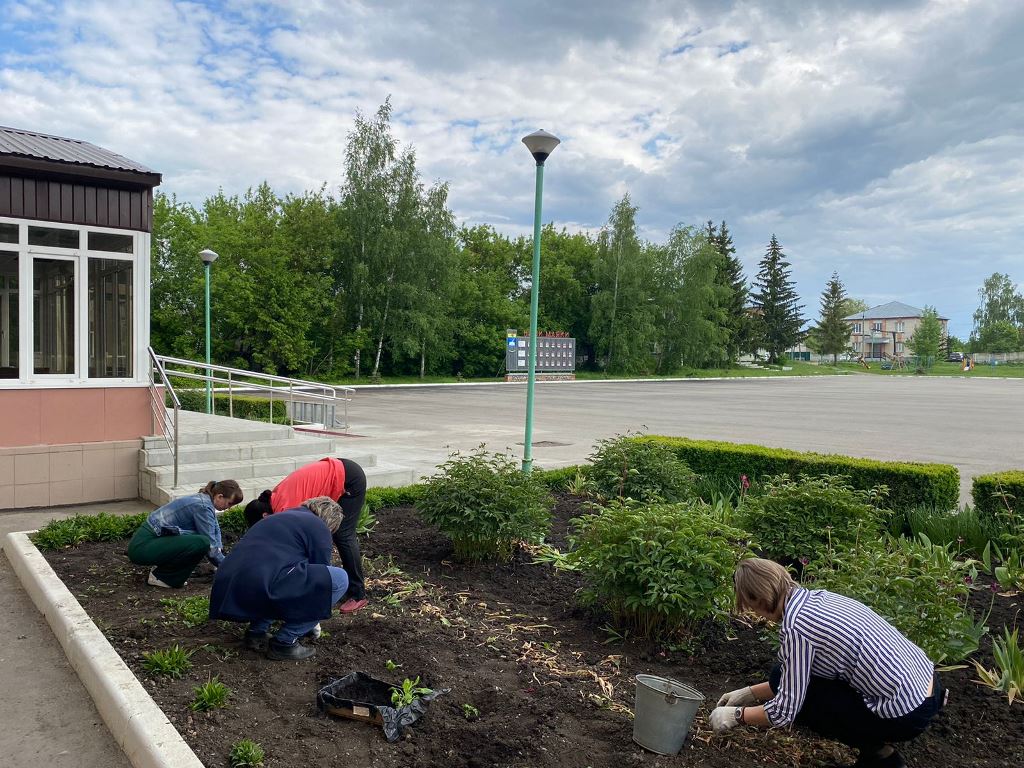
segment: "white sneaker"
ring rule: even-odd
[[[304,637],[312,639],[317,639],[321,637],[322,633],[322,629],[320,623],[317,623]]]
[[[149,585],[157,587],[170,589],[172,587],[170,585],[159,579],[155,575],[155,569],[150,571],[147,582]]]

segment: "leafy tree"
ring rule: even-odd
[[[938,357],[942,344],[942,326],[935,308],[926,305],[919,323],[908,342],[908,346],[912,351],[923,363],[929,359]]]
[[[500,373],[504,364],[504,337],[506,329],[515,328],[521,331],[528,328],[529,310],[523,287],[526,282],[526,253],[486,224],[459,230],[460,247],[456,255],[456,266],[451,289],[450,312],[452,316],[452,347],[456,354],[452,371],[469,377],[480,376],[493,377]]]
[[[834,271],[821,296],[820,319],[814,330],[819,352],[825,355],[832,354],[834,365],[837,361],[839,353],[844,352],[849,345],[850,327],[845,318],[845,289],[837,273]]]
[[[803,323],[799,301],[791,275],[790,266],[774,233],[765,254],[759,264],[759,269],[754,285],[754,291],[751,297],[757,320],[756,326],[760,342],[768,352],[770,363],[778,363],[786,349],[794,345],[800,340]]]
[[[1020,336],[1024,329],[1024,297],[1007,274],[994,273],[982,283],[978,293],[980,304],[973,316],[974,326],[971,337],[972,349],[979,351],[1014,351],[1020,347]],[[1016,329],[1017,341],[1012,340],[1011,326]],[[993,345],[1002,348],[994,350]]]
[[[590,332],[597,356],[603,359],[605,369],[611,372],[643,373],[650,370],[652,361],[651,350],[655,335],[654,308],[650,305],[654,255],[651,249],[642,244],[637,235],[635,218],[637,210],[627,194],[614,206],[607,225],[599,235],[597,256],[594,267],[595,292],[591,302],[592,310]]]
[[[842,302],[840,311],[842,317],[846,318],[852,315],[860,313],[865,311],[869,308],[868,304],[864,300],[847,296]]]
[[[946,335],[942,352],[946,356],[953,352],[963,352],[967,347],[966,343],[959,338],[953,335]]]
[[[1018,351],[1021,347],[1021,331],[1013,323],[1006,320],[998,320],[981,327],[976,346],[978,351],[998,353]]]
[[[587,233],[570,233],[564,229],[558,231],[549,223],[544,228],[542,235],[541,286],[538,326],[541,331],[565,331],[576,339],[577,354],[593,361],[593,346],[589,340],[591,317],[591,299],[595,290],[593,273],[597,252],[597,241]],[[523,237],[516,245],[532,259],[532,240]]]
[[[676,370],[680,363],[690,367],[701,368],[724,364],[728,359],[727,345],[728,335],[724,305],[728,301],[730,289],[719,280],[719,273],[724,269],[725,263],[715,244],[708,240],[704,232],[697,232],[692,227],[677,225],[672,231],[667,247],[651,249],[655,259],[655,304],[658,315],[659,372],[670,373]]]

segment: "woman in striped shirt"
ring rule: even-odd
[[[891,744],[910,740],[922,733],[944,703],[944,690],[927,655],[875,612],[858,601],[823,590],[808,590],[796,584],[784,567],[770,560],[752,558],[741,561],[734,575],[737,610],[748,610],[780,624],[779,662],[773,668],[767,682],[723,694],[711,716],[712,728],[721,733],[741,724],[776,728],[795,723],[860,750],[856,767],[898,768],[906,764]]]

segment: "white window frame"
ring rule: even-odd
[[[113,387],[138,386],[149,382],[149,363],[146,349],[150,332],[149,309],[150,250],[151,236],[148,232],[90,225],[78,225],[34,219],[0,216],[0,222],[19,225],[18,243],[0,243],[0,249],[16,253],[18,257],[19,301],[19,378],[0,379],[0,389],[23,389],[27,386],[42,387]],[[129,377],[109,378],[88,376],[88,321],[88,262],[90,258],[116,259],[133,262],[133,280],[132,345],[133,375]],[[34,370],[34,289],[33,270],[35,258],[69,260],[75,262],[75,374],[36,374]],[[79,231],[79,249],[28,245],[28,226]],[[119,253],[87,249],[89,232],[125,235],[133,237],[133,253]]]

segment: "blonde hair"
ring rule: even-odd
[[[757,608],[772,613],[780,613],[789,594],[796,584],[789,572],[785,567],[773,561],[760,558],[748,558],[739,562],[734,574],[734,578],[736,609],[740,612]]]
[[[321,496],[304,501],[302,505],[311,511],[325,523],[332,534],[336,532],[340,526],[344,518],[341,508],[338,503],[329,497],[325,496]]]

